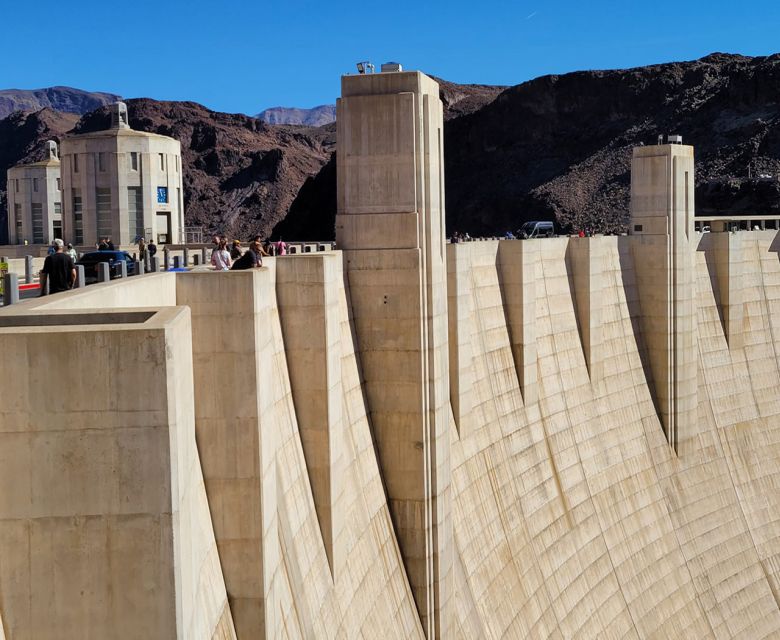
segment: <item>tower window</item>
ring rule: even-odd
[[[160,170],[163,171],[165,170],[164,161],[164,154],[162,153],[158,153],[159,156]]]
[[[130,158],[131,170],[136,171],[138,170],[138,153],[136,152],[130,152]]]

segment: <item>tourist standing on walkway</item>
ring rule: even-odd
[[[67,249],[65,253],[70,256],[74,263],[78,260],[78,255],[76,251],[71,243],[67,243]]]
[[[238,260],[242,254],[241,245],[240,241],[236,239],[237,240],[233,240],[232,245],[230,252],[230,256],[233,261]]]
[[[276,256],[283,256],[287,254],[287,244],[283,241],[281,237],[276,244]]]
[[[139,261],[146,264],[147,251],[147,247],[145,242],[145,238],[141,237],[138,242],[139,252]]]
[[[40,296],[46,295],[46,284],[48,284],[50,294],[66,291],[72,288],[76,280],[76,270],[73,261],[69,255],[64,252],[64,242],[60,239],[55,239],[54,243],[55,253],[46,257],[40,277]]]
[[[227,240],[223,238],[220,241],[217,248],[212,253],[212,263],[216,271],[225,271],[230,270],[231,262],[230,254],[227,249]]]

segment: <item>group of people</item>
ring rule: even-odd
[[[74,263],[78,260],[78,255],[75,249],[71,243],[68,243],[62,252],[70,256]],[[57,253],[57,245],[56,240],[48,247],[47,256],[50,256]],[[64,242],[61,239],[60,242]]]
[[[233,240],[228,249],[228,238],[217,235],[212,240],[213,248],[211,256],[211,264],[217,271],[240,270],[262,267],[262,258],[270,255],[271,242],[263,242],[261,236],[255,236],[250,242],[248,248],[244,251],[239,240]],[[287,255],[287,244],[281,239],[273,244],[276,255]]]
[[[467,241],[472,239],[468,233],[463,233],[456,231],[454,231],[451,236],[450,241],[452,243],[458,243]]]
[[[240,240],[233,240],[228,249],[228,238],[216,235],[213,239],[213,248],[211,256],[211,264],[217,271],[240,270],[262,267],[262,257],[269,256],[272,244],[276,255],[286,256],[288,248],[286,243],[281,238],[276,242],[263,242],[260,236],[256,236],[251,240],[247,249],[243,251]],[[72,244],[66,244],[60,239],[55,239],[50,248],[40,275],[41,295],[56,293],[72,289],[76,282],[77,274],[75,266],[78,256]],[[146,244],[144,237],[138,240],[139,252],[139,260],[145,262],[155,256],[157,248],[153,240]],[[115,247],[110,237],[104,237],[95,246],[100,251],[114,251]]]
[[[138,239],[139,255],[139,260],[145,264],[147,264],[149,260],[155,256],[157,252],[157,247],[152,238],[148,244],[146,242],[144,236]]]

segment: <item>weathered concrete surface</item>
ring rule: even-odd
[[[632,236],[480,242],[443,246],[437,196],[436,95],[432,81],[413,73],[345,82],[350,143],[341,147],[340,238],[346,252],[269,259],[263,269],[241,272],[158,273],[16,304],[0,311],[0,355],[5,376],[0,407],[0,620],[7,640],[34,638],[423,638],[760,638],[780,636],[780,336],[780,238],[776,231],[697,235],[691,225],[692,151],[664,146],[638,153]]]
[[[687,430],[696,431],[697,344],[694,275],[693,261],[695,253],[694,212],[694,152],[691,146],[676,144],[636,147],[633,152],[631,178],[631,215],[629,234],[635,268],[635,281],[642,311],[640,320],[649,369],[652,373],[652,390],[657,409],[669,442],[675,450]]]
[[[463,299],[459,313],[467,330],[458,337],[471,359],[471,404],[461,406],[461,432],[450,422],[453,510],[454,604],[450,625],[453,637],[769,637],[780,632],[780,616],[774,595],[780,588],[778,424],[780,273],[775,232],[743,232],[730,249],[731,260],[740,265],[744,314],[743,348],[730,348],[718,308],[719,284],[707,262],[716,248],[705,233],[695,257],[699,381],[697,430],[680,439],[677,456],[669,446],[653,403],[641,349],[640,311],[628,237],[470,243],[446,247],[464,266],[468,287],[449,279]],[[381,628],[391,637],[421,637],[422,630],[393,529],[372,440],[345,286],[336,279],[328,285],[340,326],[341,391],[331,391],[327,402],[340,401],[343,425],[342,561],[331,568],[300,432],[271,268],[248,274],[195,273],[144,275],[161,302],[189,301],[195,325],[223,312],[232,318],[196,336],[193,389],[218,403],[210,423],[192,404],[196,423],[203,434],[224,422],[223,437],[199,438],[200,460],[222,456],[226,472],[253,468],[238,461],[247,454],[260,464],[260,453],[237,436],[241,421],[230,418],[241,401],[230,388],[249,369],[257,372],[260,391],[270,394],[254,422],[258,433],[273,436],[275,454],[267,463],[275,529],[255,538],[272,564],[271,575],[250,562],[231,562],[220,546],[220,566],[229,590],[233,579],[259,585],[262,602],[273,602],[274,624],[265,626],[264,637],[371,637]],[[516,243],[539,253],[533,289],[539,401],[524,402],[514,358],[499,254]],[[566,256],[571,243],[585,240],[601,255],[601,354],[604,380],[593,384],[588,370]],[[0,611],[7,639],[25,638],[19,620],[31,621],[27,580],[17,567],[20,541],[0,550]],[[102,298],[137,310],[150,293],[129,280],[19,304],[15,313],[52,312],[57,305],[72,306],[79,295],[98,309]],[[263,493],[240,493],[229,505],[212,498],[210,473],[204,473],[217,542],[225,526],[242,527]],[[29,449],[4,447],[4,474],[12,474],[0,484],[3,510],[25,497],[18,478],[29,477]],[[245,351],[225,347],[250,327],[263,333],[267,351],[248,368]],[[4,349],[3,362],[18,372],[36,366],[32,351],[15,337]],[[55,353],[63,349],[62,334],[47,328],[25,328],[29,336],[47,336]],[[35,500],[54,518],[68,502],[47,493]],[[97,637],[100,617],[89,617],[72,637]],[[5,403],[0,418],[4,437],[25,437],[13,432],[11,407]],[[81,607],[105,606],[105,592],[93,585]],[[4,402],[40,387],[25,375]],[[81,457],[84,473],[96,473],[106,456]],[[160,386],[143,378],[145,412]],[[85,350],[94,369],[102,360],[97,346]],[[92,389],[91,381],[65,376],[77,388]],[[36,621],[52,619],[51,597]],[[138,560],[149,553],[136,546],[124,548]],[[283,286],[312,279],[288,275]],[[64,331],[96,339],[95,326],[84,332]],[[96,496],[91,510],[106,510]],[[91,572],[102,565],[92,554]],[[176,350],[174,363],[187,357]]]
[[[451,509],[448,426],[450,389],[448,368],[447,271],[444,248],[443,117],[438,84],[418,71],[342,76],[342,96],[338,102],[338,205],[336,224],[336,242],[343,251],[358,348],[371,414],[372,429],[396,535],[427,638],[448,636],[452,600]]]
[[[171,308],[142,315],[136,322],[117,322],[119,314],[101,313],[101,323],[85,327],[79,321],[85,314],[61,313],[59,327],[22,326],[31,316],[6,313],[0,333],[0,347],[6,364],[14,363],[18,373],[3,382],[3,408],[0,426],[0,589],[3,621],[9,638],[115,637],[119,628],[124,637],[210,638],[221,625],[225,632],[214,637],[233,637],[226,597],[195,444],[192,405],[192,354],[189,309]]]

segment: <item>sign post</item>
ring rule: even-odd
[[[4,295],[4,276],[9,273],[9,266],[8,262],[0,261],[0,295]]]

